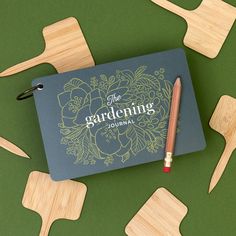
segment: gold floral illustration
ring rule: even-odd
[[[61,135],[61,144],[65,145],[65,151],[71,157],[75,164],[90,165],[95,165],[98,161],[104,163],[105,166],[110,166],[117,160],[123,163],[134,157],[139,153],[145,150],[151,153],[156,153],[159,149],[164,147],[167,131],[167,125],[172,91],[173,85],[167,80],[165,80],[165,69],[161,68],[153,72],[153,74],[145,73],[147,66],[140,66],[135,71],[127,70],[116,71],[115,75],[108,76],[104,74],[92,77],[85,82],[79,78],[72,78],[69,82],[65,84],[62,92],[58,96],[58,101],[61,111],[61,120],[58,125]],[[109,122],[102,122],[97,124],[91,128],[86,127],[86,122],[84,117],[108,111],[107,97],[112,94],[117,94],[122,95],[122,99],[113,104],[114,109],[122,109],[136,105],[152,103],[155,113],[150,115],[144,113],[127,118],[133,120],[133,124],[124,125],[112,128],[108,128]],[[123,118],[116,120],[116,122],[123,121]]]

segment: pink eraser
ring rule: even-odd
[[[163,172],[165,173],[169,173],[171,171],[171,167],[163,167]]]

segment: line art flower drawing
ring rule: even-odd
[[[164,147],[167,133],[167,128],[172,91],[173,87],[172,83],[165,79],[165,68],[160,68],[151,74],[145,72],[148,66],[139,66],[135,71],[127,70],[119,70],[113,75],[108,76],[104,74],[92,77],[85,82],[79,78],[73,78],[64,85],[62,92],[57,95],[58,103],[61,113],[60,121],[58,126],[61,136],[61,144],[65,146],[65,151],[67,155],[71,157],[74,164],[87,165],[94,165],[98,162],[102,162],[106,166],[110,166],[116,161],[123,163],[134,157],[139,153],[145,150],[151,153],[156,153],[159,149]],[[112,94],[119,94],[123,98],[117,102],[112,104],[115,110],[123,109],[135,105],[139,105],[153,103],[154,114],[148,115],[144,113],[125,119],[132,119],[134,123],[111,128],[108,128],[108,122],[103,122],[95,124],[92,128],[87,128],[85,117],[103,113],[109,111],[109,107],[107,103],[107,97]],[[115,120],[115,123],[123,122],[125,118]]]

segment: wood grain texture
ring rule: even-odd
[[[40,55],[34,58],[19,64],[7,69],[1,73],[0,72],[0,77],[12,75],[30,68],[42,63],[48,63],[54,66],[56,70],[60,73],[75,70],[79,68],[84,68],[96,65],[95,64],[88,46],[82,32],[79,23],[74,17],[70,17],[46,27],[43,30],[43,34],[45,41],[45,48],[44,52]]]
[[[182,220],[187,213],[187,207],[168,191],[164,188],[158,188],[155,192],[133,218],[128,224],[125,229],[126,234],[129,236],[181,236],[179,230],[179,226]]]
[[[236,18],[236,8],[225,2],[221,0],[203,0],[199,6],[194,10],[186,10],[174,4],[167,0],[153,0],[151,1],[162,7],[180,16],[186,20],[187,24],[187,31],[184,38],[184,44],[188,47],[210,58],[215,58],[218,54],[230,30],[233,25]]]
[[[231,155],[234,150],[235,150],[236,146],[236,99],[232,97],[225,95],[220,98],[220,99],[210,120],[209,124],[211,128],[215,130],[219,133],[225,138],[226,144],[224,151],[221,156],[220,160],[218,163],[212,176],[209,188],[209,192],[211,192],[218,182],[222,175],[227,165]]]
[[[25,152],[14,144],[2,137],[0,137],[0,147],[1,147],[19,156],[27,158],[30,158]]]
[[[86,186],[82,183],[70,180],[63,181],[57,182],[53,181],[48,174],[36,171],[30,173],[27,184],[25,190],[22,202],[23,206],[36,212],[39,213],[42,218],[42,225],[41,230],[39,235],[44,236],[48,235],[51,225],[55,220],[60,219],[67,219],[74,220],[79,219],[82,208],[87,190]]]

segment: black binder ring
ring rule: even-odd
[[[43,84],[37,84],[37,85],[30,88],[26,90],[22,93],[17,96],[16,99],[19,100],[23,100],[28,98],[32,96],[33,96],[33,92],[36,90],[42,90],[43,88]]]

